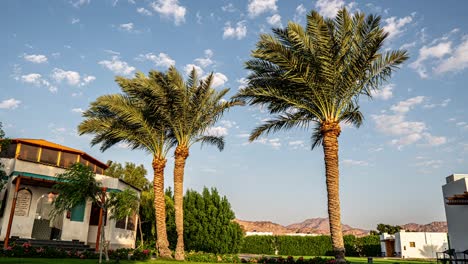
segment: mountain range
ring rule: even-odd
[[[290,233],[302,233],[321,234],[325,235],[329,234],[329,223],[328,218],[311,218],[299,223],[296,223],[285,226],[269,221],[248,221],[236,219],[235,220],[242,228],[246,232],[271,232],[276,235],[282,235]],[[432,222],[428,224],[420,224],[412,223],[401,225],[402,229],[411,232],[447,232],[447,226],[446,222]],[[368,230],[352,227],[343,223],[342,227],[344,235],[364,236],[369,234],[371,230]]]

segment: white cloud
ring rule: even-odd
[[[223,35],[223,39],[233,38],[237,38],[238,40],[242,39],[246,36],[247,32],[246,21],[244,20],[237,22],[237,23],[235,27],[232,27],[230,22],[227,22],[225,25]]]
[[[146,60],[151,61],[156,65],[154,66],[167,68],[174,65],[175,65],[176,62],[167,54],[165,53],[160,53],[157,55],[152,53],[148,53],[146,54],[140,54],[137,58],[137,60],[143,61]]]
[[[228,3],[227,5],[221,7],[222,11],[227,12],[235,12],[236,10],[236,9],[232,3]]]
[[[414,41],[412,42],[403,44],[400,48],[400,49],[404,49],[406,50],[408,49],[416,46],[416,41]]]
[[[296,9],[294,16],[294,21],[299,22],[297,23],[303,22],[301,21],[305,18],[306,10],[306,9],[303,4],[301,4],[297,6]]]
[[[404,26],[408,24],[412,21],[412,16],[408,16],[400,18],[394,17],[392,17],[385,19],[386,24],[383,28],[383,30],[389,33],[389,35],[387,39],[392,39],[403,33],[405,31]]]
[[[315,5],[315,6],[318,10],[319,13],[325,17],[331,18],[335,17],[337,13],[345,4],[343,0],[318,0]]]
[[[410,98],[404,101],[402,101],[397,104],[392,106],[391,109],[393,111],[400,113],[405,113],[412,109],[415,106],[422,103],[425,99],[425,97],[423,96],[415,96],[417,97]]]
[[[186,8],[183,6],[179,5],[179,1],[177,0],[157,0],[151,4],[151,6],[155,12],[159,13],[160,15],[164,17],[173,18],[174,20],[175,25],[179,25],[185,21]]]
[[[197,22],[198,24],[202,24],[202,20],[203,18],[200,13],[201,12],[197,11],[196,16]]]
[[[188,64],[184,66],[184,70],[187,75],[189,75],[191,72],[194,67],[196,71],[198,75],[198,76],[202,76],[204,72],[202,68],[200,66],[193,64]]]
[[[388,84],[381,89],[379,90],[375,90],[371,91],[371,96],[377,99],[386,100],[387,100],[393,97],[393,92],[394,85],[392,84]]]
[[[247,87],[248,83],[248,80],[245,78],[241,78],[236,81],[239,83],[238,89],[242,89],[246,87]]]
[[[268,12],[276,12],[277,10],[277,6],[276,4],[277,0],[249,0],[248,8],[248,13],[251,18],[255,17],[263,13]]]
[[[80,19],[76,18],[72,18],[71,23],[71,24],[75,24],[80,22]]]
[[[217,72],[213,74],[212,86],[213,88],[217,88],[223,86],[228,80],[227,76],[224,75],[224,74]]]
[[[29,55],[25,54],[23,57],[25,60],[30,62],[38,64],[43,63],[47,63],[48,61],[47,57],[45,55],[37,54],[38,55],[34,54]]]
[[[448,106],[448,103],[450,103],[451,99],[447,99],[443,100],[440,104],[425,104],[423,107],[427,109],[431,109],[437,107],[444,107]]]
[[[132,23],[128,23],[124,24],[120,24],[118,28],[121,30],[129,32],[135,32],[133,31],[134,27],[134,24]]]
[[[201,67],[204,68],[212,64],[213,64],[213,60],[211,59],[213,55],[213,51],[211,49],[207,49],[204,51],[205,57],[201,58],[198,58],[194,60],[195,63]]]
[[[81,108],[73,108],[71,111],[75,113],[82,113],[85,111]]]
[[[367,166],[370,164],[366,161],[358,160],[347,159],[345,159],[341,162],[345,165],[358,166]]]
[[[229,128],[237,127],[237,123],[235,121],[225,120],[221,120],[219,123],[224,126],[224,127]]]
[[[446,55],[451,53],[452,49],[451,50],[452,41],[442,42],[436,45],[432,46],[423,46],[419,51],[419,55],[416,61],[412,62],[409,66],[417,71],[421,78],[427,78],[428,76],[425,64],[423,63],[427,60],[431,58],[435,58],[440,59]]]
[[[13,109],[17,108],[20,104],[22,102],[13,98],[9,98],[11,99],[7,99],[0,102],[0,109]]]
[[[90,0],[78,0],[76,1],[71,1],[70,3],[76,8],[78,8],[82,6],[86,5],[90,3]]]
[[[116,74],[129,75],[133,73],[134,70],[135,72],[135,67],[131,66],[129,66],[127,62],[123,61],[117,56],[112,56],[112,60],[103,60],[98,62],[98,64],[102,65]]]
[[[81,78],[79,73],[74,71],[66,71],[62,69],[56,68],[54,68],[52,72],[51,77],[53,79],[58,83],[60,83],[65,80],[68,84],[74,86],[78,86],[80,83],[80,78]]]
[[[264,137],[263,137],[251,142],[253,143],[257,143],[259,144],[266,145],[270,146],[275,149],[279,149],[281,146],[282,145],[279,138],[268,139]],[[246,142],[241,145],[248,145],[249,143],[250,142]]]
[[[395,114],[389,114],[373,115],[371,116],[375,123],[377,130],[387,135],[398,137],[391,140],[391,144],[396,146],[400,149],[405,146],[415,143],[424,139],[429,146],[436,146],[447,143],[447,139],[443,137],[434,136],[429,133],[426,124],[423,122],[406,120],[406,114],[417,105],[421,104],[425,100],[425,96],[417,96],[398,103],[394,105],[390,108]]]
[[[267,17],[267,21],[268,23],[269,24],[275,27],[282,27],[281,18],[281,16],[279,14],[275,14],[269,17]]]
[[[451,71],[455,72],[463,70],[468,67],[468,37],[465,37],[464,41],[458,46],[456,47],[454,52],[453,53],[449,58],[443,60],[434,70],[435,72],[441,74],[439,73],[451,72]]]
[[[228,135],[228,129],[226,127],[218,126],[214,126],[216,127],[211,127],[206,130],[204,134],[210,136],[224,136]]]
[[[414,164],[417,165],[415,166],[426,168],[430,167],[435,169],[440,168],[443,163],[443,161],[441,160],[425,160],[427,161],[422,161]]]
[[[22,75],[21,77],[21,81],[26,83],[30,83],[35,85],[39,85],[41,84],[42,76],[41,74],[35,73],[30,73],[32,74]]]
[[[91,76],[92,75],[88,76],[86,76],[83,78],[83,82],[82,85],[84,85],[89,84],[89,83],[94,81],[95,79],[96,81],[96,77],[95,76]]]
[[[150,16],[152,15],[152,12],[149,10],[142,7],[136,9],[138,13],[143,15]]]

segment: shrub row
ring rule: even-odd
[[[241,251],[243,253],[274,255],[276,250],[278,254],[282,255],[305,256],[329,256],[333,254],[332,249],[332,245],[330,236],[247,236],[244,240],[243,247]],[[380,256],[381,252],[379,236],[367,236],[358,238],[349,234],[348,236],[344,236],[344,240],[347,256]]]
[[[30,243],[26,243],[20,244],[13,243],[5,249],[1,248],[0,251],[0,257],[31,257],[54,258],[68,258],[91,259],[95,259],[99,258],[99,253],[92,251],[65,250],[60,248],[50,247],[33,247]],[[118,249],[116,250],[108,250],[110,260],[111,259],[128,259],[129,253],[132,260],[145,260],[150,258],[151,250]]]

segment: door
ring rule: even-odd
[[[395,241],[393,240],[387,240],[385,241],[386,251],[386,257],[394,257],[395,255]]]
[[[50,214],[53,208],[53,202],[57,194],[50,192],[42,195],[39,199],[38,198],[35,217],[32,232],[31,237],[35,239],[46,240],[60,240],[62,230],[63,222],[63,213],[54,217]]]

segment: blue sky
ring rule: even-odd
[[[468,32],[467,1],[333,1],[251,0],[247,1],[127,0],[64,0],[60,1],[1,1],[0,6],[0,30],[2,37],[0,44],[0,119],[9,137],[41,138],[84,150],[102,161],[111,160],[141,163],[149,168],[151,157],[141,151],[129,151],[123,143],[101,154],[97,147],[90,148],[90,136],[77,136],[76,128],[82,119],[81,112],[100,95],[120,92],[113,79],[117,75],[131,77],[137,70],[146,73],[151,69],[164,70],[173,63],[181,71],[194,67],[203,75],[214,71],[217,87],[230,87],[232,96],[241,86],[247,73],[243,67],[261,32],[270,33],[273,26],[285,26],[289,20],[304,23],[306,13],[313,9],[328,17],[333,17],[340,6],[382,16],[382,25],[391,34],[384,49],[406,48],[411,57],[372,100],[361,100],[366,123],[360,128],[344,127],[340,139],[342,219],[344,223],[363,228],[375,228],[377,223],[403,224],[409,222],[425,223],[445,219],[441,188],[447,175],[454,173],[468,173],[468,106]],[[268,116],[262,109],[250,107],[235,108],[209,131],[226,137],[227,145],[222,153],[210,147],[193,146],[186,170],[186,187],[199,190],[204,186],[215,187],[229,198],[238,218],[249,220],[268,220],[288,224],[313,217],[327,216],[323,156],[321,148],[310,152],[309,132],[298,129],[271,135],[249,144],[246,137],[251,130]],[[166,167],[167,185],[172,185],[172,154]]]

